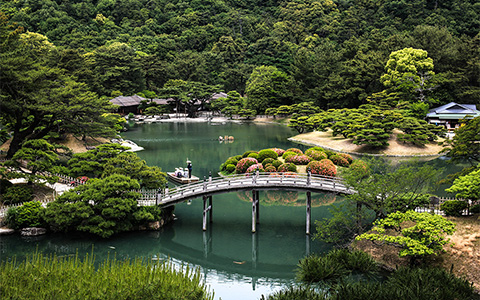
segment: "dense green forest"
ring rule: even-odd
[[[43,34],[56,48],[56,67],[67,71],[77,82],[85,83],[89,90],[101,96],[128,95],[147,90],[159,94],[167,81],[177,79],[219,86],[226,92],[235,90],[248,96],[249,84],[269,95],[275,101],[270,107],[310,101],[321,108],[357,107],[366,102],[367,97],[385,88],[380,79],[385,72],[385,66],[391,53],[408,47],[426,50],[433,63],[436,76],[435,88],[428,92],[431,100],[441,104],[451,101],[480,104],[480,3],[476,0],[360,0],[302,0],[290,1],[268,0],[201,0],[188,1],[166,0],[16,0],[2,1],[1,10],[9,18],[8,22],[24,28],[24,32]],[[271,77],[269,82],[248,81],[255,69],[259,75]]]

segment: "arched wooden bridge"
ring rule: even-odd
[[[227,176],[228,177],[205,178],[203,182],[192,183],[180,186],[157,193],[156,198],[148,200],[139,200],[139,205],[151,206],[152,205],[158,205],[165,207],[196,198],[203,198],[204,203],[203,222],[203,230],[206,230],[207,212],[212,222],[212,195],[237,191],[242,190],[251,190],[253,198],[252,205],[252,232],[256,232],[256,225],[259,219],[259,190],[288,190],[305,191],[307,194],[307,234],[310,234],[311,192],[332,192],[346,194],[352,194],[354,191],[345,186],[342,180],[338,178],[315,175],[309,173],[305,174],[289,173],[257,173],[256,174]]]

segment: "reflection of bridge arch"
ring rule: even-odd
[[[256,232],[256,225],[259,219],[259,190],[288,190],[305,191],[307,195],[306,211],[307,217],[306,233],[310,235],[310,227],[311,219],[310,215],[311,205],[311,192],[330,192],[346,194],[352,194],[354,191],[345,186],[342,180],[338,178],[307,174],[285,173],[259,173],[258,170],[256,174],[211,178],[202,182],[198,182],[184,185],[173,189],[167,189],[162,193],[157,194],[156,199],[139,201],[139,205],[158,205],[166,207],[189,200],[202,197],[204,202],[203,221],[203,230],[206,230],[207,218],[207,212],[212,222],[212,196],[216,194],[226,193],[243,190],[251,190],[253,199],[252,204],[252,232]]]

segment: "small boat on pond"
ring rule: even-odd
[[[179,177],[175,172],[167,172],[167,175],[169,179],[175,182],[182,184],[190,183],[199,181],[199,178],[193,175],[189,178],[187,174],[187,176],[183,176],[183,175]]]

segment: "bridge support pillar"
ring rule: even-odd
[[[258,197],[257,191],[253,190],[252,193],[252,233],[254,233],[256,232],[256,228],[258,212],[258,202],[257,195]]]
[[[212,221],[212,215],[213,217],[212,210],[212,196],[203,196],[203,224],[202,228],[204,232],[205,231],[207,230],[207,212],[208,212],[210,224]],[[207,206],[207,197],[209,201]]]
[[[306,202],[306,234],[309,235],[310,235],[311,219],[311,193],[309,190],[306,194],[307,197]]]
[[[258,225],[260,221],[259,220],[260,216],[259,209],[260,208],[259,201],[259,191],[256,191],[256,221]]]

